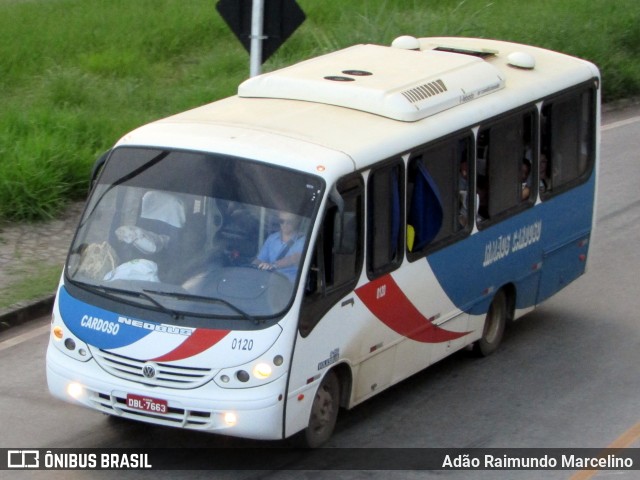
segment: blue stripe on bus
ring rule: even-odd
[[[589,206],[594,204],[594,178],[592,177],[587,183],[548,200],[534,207],[472,235],[465,240],[440,250],[428,256],[427,260],[436,278],[447,295],[458,308],[472,314],[485,314],[496,291],[510,282],[516,287],[516,308],[530,307],[550,297],[584,272],[593,212]]]
[[[121,316],[113,312],[96,307],[73,298],[62,286],[58,294],[58,303],[61,316],[65,324],[76,337],[93,346],[103,349],[112,349],[130,345],[150,334],[151,330],[144,328],[144,324],[149,322],[139,322],[139,327],[120,321]],[[131,322],[131,318],[126,320]]]

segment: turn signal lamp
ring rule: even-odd
[[[63,336],[63,331],[62,327],[58,326],[54,326],[52,332],[53,336],[58,340],[62,340]]]

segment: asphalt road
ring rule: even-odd
[[[342,412],[329,447],[410,448],[482,448],[505,447],[540,448],[602,448],[610,446],[640,447],[640,287],[640,248],[640,197],[638,186],[640,179],[640,108],[630,108],[605,114],[603,120],[597,232],[592,240],[589,272],[531,314],[511,326],[498,353],[481,360],[463,351],[416,375],[349,412]],[[48,338],[48,318],[39,319],[2,334],[0,347],[0,448],[215,447],[250,447],[264,444],[109,419],[101,414],[64,404],[48,396],[43,362]],[[204,478],[237,479],[342,478],[535,479],[640,478],[640,472],[513,471],[509,472],[483,471],[322,471],[331,466],[331,458],[325,455],[314,470],[245,471],[127,472],[126,478]],[[111,471],[0,472],[0,478],[63,478],[67,479],[120,478],[124,473]],[[293,468],[313,453],[300,453],[288,466]]]

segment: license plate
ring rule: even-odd
[[[136,409],[155,413],[166,414],[168,411],[168,402],[164,400],[132,394],[128,394],[126,400],[127,407]]]

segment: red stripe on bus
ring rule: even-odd
[[[223,339],[230,331],[225,330],[196,329],[185,341],[173,350],[163,355],[151,360],[158,362],[164,362],[180,360],[194,356],[208,349]]]
[[[446,330],[435,325],[416,308],[390,275],[386,275],[357,289],[356,293],[366,306],[380,321],[399,334],[421,343],[440,343],[459,338],[471,332],[457,332]]]

